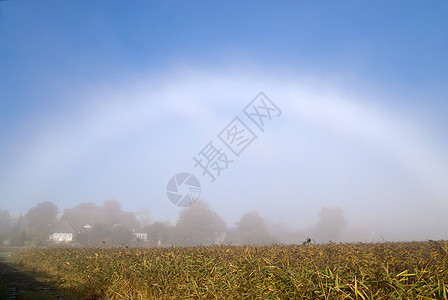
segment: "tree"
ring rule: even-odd
[[[13,219],[11,230],[10,245],[13,246],[23,246],[26,240],[26,232],[25,234],[26,227],[26,223],[25,218],[21,213],[17,218]]]
[[[98,246],[102,245],[102,241],[109,238],[111,235],[110,229],[106,226],[103,224],[99,223],[95,223],[92,228],[90,232],[86,233],[88,234],[88,242],[90,245],[94,245]]]
[[[144,227],[148,226],[151,222],[151,214],[149,209],[142,209],[138,211],[137,211],[136,215],[142,227]]]
[[[36,206],[30,209],[25,216],[28,225],[35,227],[42,228],[47,228],[50,224],[55,223],[58,210],[56,205],[51,202],[47,201],[40,203]]]
[[[183,209],[180,213],[176,226],[177,239],[180,244],[189,246],[196,245],[208,245],[215,244],[216,238],[221,234],[226,231],[226,225],[219,215],[210,208],[206,202],[198,201],[191,206]]]
[[[104,211],[111,213],[121,212],[121,205],[119,201],[114,199],[109,199],[104,201],[103,206]]]
[[[330,208],[328,207],[322,207],[322,208],[318,215],[319,216],[319,220],[315,227],[315,234],[317,239],[322,242],[326,242],[331,240],[335,241],[339,238],[341,233],[345,226],[346,222],[343,210],[339,207]]]
[[[128,244],[131,242],[132,236],[130,230],[123,225],[121,224],[116,224],[111,227],[110,233],[111,231],[110,237],[112,241],[113,244],[116,245]]]
[[[2,243],[6,241],[11,235],[12,225],[12,219],[8,211],[6,210],[1,210],[0,208],[0,243]]]
[[[146,226],[146,227],[142,230],[148,234],[148,238],[151,244],[158,245],[159,245],[159,240],[161,245],[165,245],[172,244],[174,241],[174,228],[175,228],[171,223],[167,222],[162,222],[158,221]]]
[[[255,244],[259,245],[262,244],[269,244],[277,242],[276,238],[267,231],[266,224],[257,211],[253,211],[247,213],[242,216],[240,220],[237,224],[238,225],[237,229],[239,240],[241,244],[246,244],[250,245]]]
[[[84,202],[80,204],[73,208],[75,210],[93,210],[97,209],[97,207],[94,203],[90,202]]]
[[[25,216],[26,226],[26,231],[27,239],[30,241],[31,245],[41,245],[45,243],[48,239],[50,226],[56,221],[57,214],[58,210],[56,205],[54,203],[46,201],[40,203],[36,206],[30,209]]]

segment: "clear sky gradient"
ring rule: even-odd
[[[0,1],[0,207],[16,213],[25,212],[40,201],[52,201],[62,210],[83,202],[101,203],[110,197],[119,200],[125,210],[150,209],[154,219],[175,221],[180,209],[166,200],[165,189],[168,181],[176,172],[194,173],[202,183],[202,197],[232,226],[246,211],[255,210],[272,222],[283,222],[297,229],[314,225],[321,206],[340,206],[344,211],[351,231],[358,231],[374,240],[382,236],[391,239],[447,238],[448,186],[448,5],[445,1],[113,1]],[[228,124],[262,90],[283,112],[281,117],[272,121],[264,132],[257,131],[258,138],[213,184],[196,169],[192,158]]]

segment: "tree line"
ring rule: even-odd
[[[49,237],[62,222],[66,227],[68,223],[73,230],[73,239],[67,244],[82,246],[132,246],[136,245],[159,246],[177,245],[186,246],[224,244],[247,245],[259,245],[277,243],[300,243],[312,237],[319,241],[324,242],[337,240],[346,223],[342,209],[323,207],[318,215],[319,220],[315,226],[307,230],[300,231],[275,228],[266,222],[256,210],[245,213],[233,227],[228,227],[224,221],[206,202],[200,201],[189,207],[181,210],[175,225],[167,221],[152,221],[149,210],[143,210],[135,213],[123,211],[118,200],[106,200],[101,207],[91,203],[82,203],[70,209],[65,209],[63,215],[58,215],[58,207],[52,202],[42,202],[33,207],[25,215],[11,216],[8,211],[0,209],[0,243],[5,246],[47,246],[53,244]],[[147,238],[143,239],[141,233]]]

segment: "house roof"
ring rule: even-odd
[[[61,219],[52,226],[52,228],[51,228],[53,233],[75,233],[75,231],[69,223],[65,219]]]
[[[131,212],[126,212],[122,211],[116,212],[109,212],[105,211],[101,208],[97,208],[93,209],[86,210],[82,209],[65,209],[64,214],[62,218],[68,221],[77,232],[79,232],[85,229],[84,226],[88,224],[93,227],[96,223],[107,225],[106,226],[110,227],[114,224],[122,224],[130,230],[138,230],[140,227],[140,223],[136,218],[135,213]]]
[[[65,209],[64,212],[63,219],[66,219],[73,227],[78,232],[83,230],[85,225],[88,224],[92,226],[96,223],[106,223],[107,219],[107,214],[102,211],[98,209],[87,210],[69,209]]]

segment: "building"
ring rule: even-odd
[[[83,245],[91,245],[101,238],[110,238],[112,233],[118,234],[117,241],[120,239],[120,228],[127,228],[128,232],[133,233],[133,238],[138,241],[147,241],[147,233],[139,233],[140,224],[133,212],[127,212],[119,210],[113,211],[107,211],[100,207],[89,206],[87,207],[80,207],[72,209],[65,209],[63,215],[59,221],[51,227],[50,241],[54,243],[67,243],[76,242]],[[94,230],[98,224],[101,234]],[[98,235],[105,234],[102,237]]]
[[[136,240],[147,241],[148,239],[147,233],[143,233],[135,232],[134,231],[133,236]]]
[[[52,232],[50,235],[49,239],[51,242],[58,243],[68,243],[72,242],[74,237],[75,231],[69,223],[65,219],[61,219],[52,226]]]

